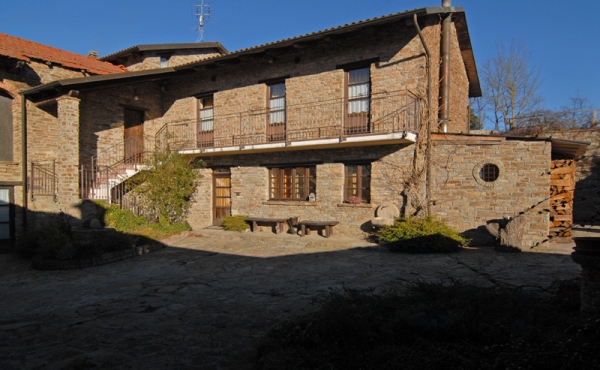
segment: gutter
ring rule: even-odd
[[[450,90],[450,32],[452,23],[452,19],[453,10],[451,4],[451,0],[442,0],[442,6],[450,10],[445,16],[442,23],[442,28],[441,47],[440,54],[441,58],[440,71],[440,83],[439,88],[440,104],[439,108],[440,132],[448,132],[449,112]]]
[[[28,163],[27,150],[27,101],[26,97],[22,93],[21,98],[21,125],[22,151],[21,149],[22,155],[21,161],[22,173],[22,204],[23,210],[22,221],[22,225],[24,229],[27,227],[28,198],[27,163]]]

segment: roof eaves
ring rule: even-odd
[[[128,79],[138,77],[157,76],[174,72],[174,68],[161,68],[159,69],[145,70],[104,75],[100,75],[77,78],[60,80],[44,84],[21,92],[22,95],[29,96],[45,91],[62,87],[69,87],[76,88],[77,86],[86,85],[92,83],[98,83]]]
[[[206,49],[215,48],[222,54],[226,54],[228,51],[220,42],[216,41],[215,42],[187,43],[154,44],[146,44],[136,45],[108,55],[99,59],[105,61],[113,60],[125,55],[136,52],[143,51],[159,51],[163,50],[168,51],[182,49]]]
[[[328,35],[340,33],[344,33],[367,26],[387,23],[399,19],[406,18],[414,14],[421,15],[426,15],[446,13],[449,11],[458,12],[464,12],[463,7],[456,7],[446,8],[438,6],[434,7],[420,8],[362,20],[310,33],[259,45],[234,51],[224,55],[192,62],[175,67],[179,70],[187,69],[221,60],[231,59],[243,55],[262,52],[264,49],[276,47],[279,48],[293,45],[293,44],[305,41],[322,38]]]

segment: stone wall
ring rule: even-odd
[[[192,97],[210,93],[214,94],[214,115],[223,117],[221,122],[215,121],[215,139],[240,130],[240,113],[263,112],[267,106],[267,83],[259,82],[282,78],[286,84],[286,102],[288,118],[288,130],[299,130],[307,127],[336,126],[342,123],[344,88],[344,71],[341,66],[378,57],[380,62],[370,64],[372,104],[374,113],[380,106],[377,98],[386,95],[392,97],[387,104],[397,106],[402,105],[403,91],[409,91],[416,96],[425,97],[426,78],[424,49],[413,27],[407,27],[402,22],[378,27],[367,27],[350,37],[341,35],[331,39],[319,41],[305,48],[281,50],[275,49],[266,54],[240,56],[240,63],[221,63],[216,67],[199,67],[193,74],[172,78],[162,84],[164,92],[162,123],[196,120],[196,100]],[[451,89],[451,100],[457,107],[451,109],[451,121],[458,123],[449,127],[457,132],[464,131],[468,93],[466,75],[454,32],[452,75],[458,86]],[[423,21],[423,32],[432,51],[432,101],[437,103],[439,67],[439,21],[435,16]],[[251,135],[264,131],[266,119],[263,115],[258,118],[243,118],[242,125],[243,134]],[[314,104],[308,109],[301,110],[308,102]]]
[[[394,203],[401,209],[403,200],[400,195],[403,185],[401,181],[394,182],[385,175],[405,167],[413,153],[414,146],[390,145],[375,147],[368,147],[322,150],[315,150],[260,154],[251,154],[222,157],[204,158],[209,168],[228,168],[231,172],[232,214],[245,215],[256,217],[289,217],[296,216],[306,220],[337,220],[341,222],[336,228],[339,232],[357,234],[369,229],[369,222],[373,218],[376,207],[383,203]],[[294,163],[312,163],[316,165],[316,202],[269,200],[269,179],[268,168]],[[344,162],[356,163],[357,160],[372,164],[371,189],[371,204],[352,205],[344,203]],[[211,169],[204,169],[190,214],[189,222],[195,229],[212,225],[212,176]],[[399,159],[403,163],[396,163]]]
[[[562,139],[586,142],[590,143],[584,155],[576,161],[576,178],[575,195],[573,203],[574,208],[573,213],[575,224],[589,224],[596,225],[600,224],[600,128],[596,128],[544,131],[543,134],[556,139]]]
[[[432,213],[444,219],[451,225],[461,231],[471,231],[470,236],[476,238],[475,243],[486,240],[481,238],[487,236],[487,232],[479,233],[475,230],[490,221],[510,217],[525,217],[527,226],[523,242],[524,247],[532,247],[547,239],[549,218],[548,205],[550,182],[550,143],[526,141],[502,141],[498,143],[469,143],[454,141],[451,135],[435,142],[433,157]],[[486,162],[497,165],[500,170],[500,177],[495,181],[486,183],[479,178],[479,171]]]

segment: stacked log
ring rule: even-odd
[[[571,236],[571,228],[573,221],[573,201],[575,186],[575,162],[571,159],[559,159],[551,161],[550,180],[550,225],[549,223],[550,232],[549,237],[567,237]]]

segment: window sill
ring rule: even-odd
[[[342,203],[338,203],[337,206],[340,207],[359,208],[373,208],[373,205],[371,204],[356,204]]]
[[[276,205],[295,206],[317,206],[318,202],[297,201],[289,200],[291,201],[263,201],[262,204],[267,205]]]

